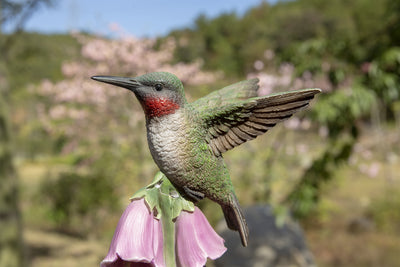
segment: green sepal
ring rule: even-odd
[[[154,213],[156,219],[161,220],[163,232],[163,236],[164,258],[166,266],[176,266],[175,243],[175,220],[183,210],[193,212],[194,210],[194,204],[191,202],[184,199],[162,172],[158,172],[155,176],[151,184],[141,189],[131,197],[131,200],[144,198],[147,205]]]
[[[157,219],[161,219],[161,216],[168,214],[169,219],[172,220],[176,219],[183,210],[185,211],[192,212],[194,211],[194,204],[190,201],[188,201],[181,196],[172,184],[162,172],[158,172],[155,176],[151,184],[141,189],[137,192],[130,198],[131,200],[143,198],[144,197],[145,201],[148,206],[150,210],[154,211]],[[170,211],[163,211],[161,207],[162,203],[164,207],[169,207]]]

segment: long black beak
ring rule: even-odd
[[[94,80],[106,83],[125,88],[129,90],[133,91],[140,86],[141,86],[141,84],[133,78],[122,77],[112,76],[92,76],[94,77],[90,77]]]

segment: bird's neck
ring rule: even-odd
[[[149,97],[142,100],[141,103],[145,113],[148,118],[159,117],[160,117],[172,114],[176,112],[180,107],[180,105],[173,100],[167,98],[153,97]]]

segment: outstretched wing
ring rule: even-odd
[[[253,79],[242,81],[225,87],[219,90],[214,91],[207,95],[199,99],[192,103],[198,111],[209,110],[210,108],[223,106],[231,103],[249,99],[257,96],[258,85],[259,79],[253,77]]]
[[[264,133],[276,125],[277,123],[289,118],[295,113],[308,106],[310,101],[314,98],[314,95],[320,92],[320,89],[306,89],[302,90],[280,93],[262,97],[255,97],[245,100],[222,101],[220,106],[215,105],[203,106],[199,112],[201,118],[208,129],[206,138],[209,146],[213,152],[215,156],[219,156],[224,152],[229,150],[249,140],[251,140]],[[197,100],[193,106],[198,109]]]

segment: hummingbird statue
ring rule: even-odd
[[[255,78],[233,84],[211,93],[191,103],[186,100],[183,84],[174,74],[163,72],[155,72],[132,78],[109,76],[93,76],[91,79],[125,88],[133,92],[139,101],[145,113],[148,145],[152,156],[159,168],[183,196],[191,201],[196,202],[206,197],[218,203],[222,208],[227,225],[231,229],[239,232],[243,247],[248,245],[248,228],[237,198],[226,166],[222,157],[222,153],[231,149],[266,132],[280,122],[288,118],[298,111],[306,107],[320,89],[308,89],[288,92],[258,97],[257,93],[259,80]]]

